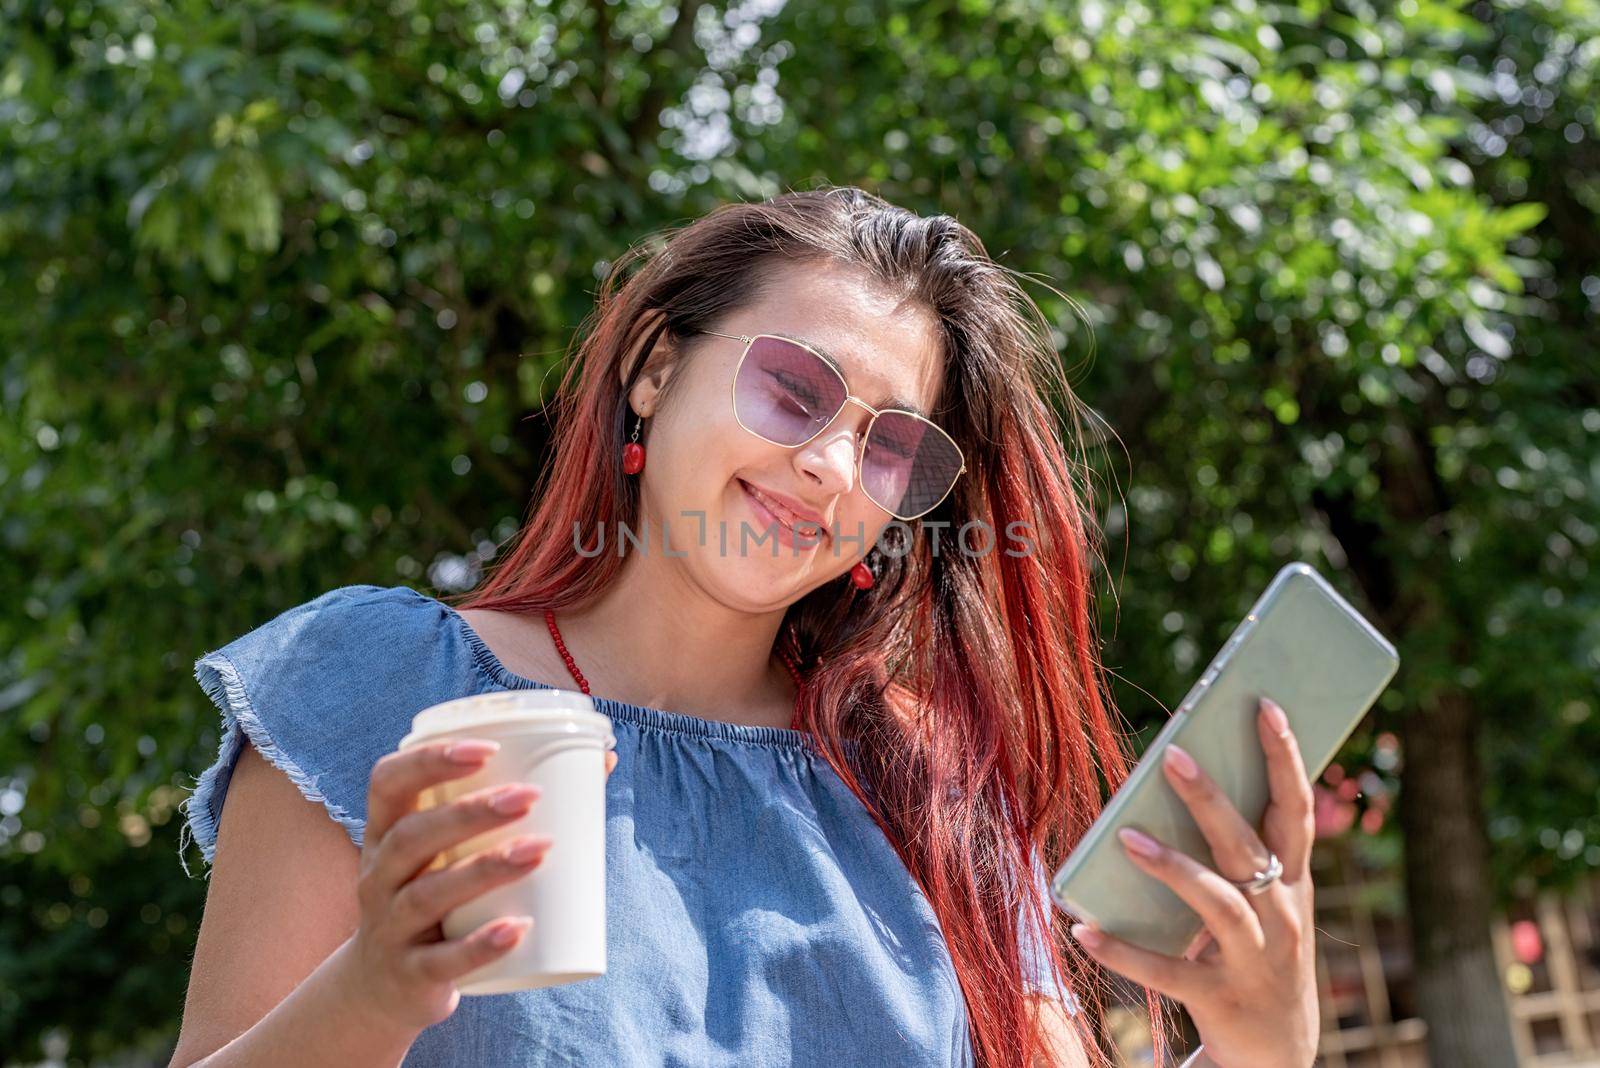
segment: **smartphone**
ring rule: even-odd
[[[1320,775],[1398,669],[1396,648],[1308,564],[1298,561],[1282,567],[1158,733],[1128,777],[1051,880],[1051,896],[1062,910],[1136,945],[1171,956],[1186,956],[1205,928],[1201,917],[1161,881],[1138,868],[1125,852],[1115,832],[1132,825],[1214,868],[1210,848],[1192,815],[1163,774],[1161,760],[1168,744],[1178,743],[1214,779],[1249,823],[1258,830],[1270,797],[1266,758],[1256,727],[1259,697],[1270,697],[1285,711],[1311,782]]]

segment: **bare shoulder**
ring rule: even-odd
[[[354,931],[360,918],[356,887],[360,854],[343,829],[321,807],[302,796],[285,774],[270,764],[247,741],[234,768],[224,802],[174,1063],[189,1063],[216,1050],[253,1025],[285,997]]]
[[[517,617],[513,614],[492,610],[466,608],[456,610],[458,614],[468,625],[494,652],[497,648],[495,639],[502,638],[507,630],[517,622]]]
[[[527,617],[515,613],[480,609],[462,609],[457,612],[500,663],[512,674],[553,685],[566,675],[564,664],[559,658],[542,618]]]
[[[1036,1068],[1090,1068],[1090,1061],[1072,1017],[1061,1000],[1039,995],[1030,995],[1029,1000],[1040,1019],[1042,1036],[1048,1049],[1047,1057]]]

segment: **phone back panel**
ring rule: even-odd
[[[1271,697],[1286,711],[1311,781],[1320,775],[1395,673],[1399,661],[1393,646],[1308,565],[1297,561],[1281,569],[1153,740],[1126,781],[1051,881],[1052,896],[1067,912],[1145,948],[1175,956],[1182,954],[1204,926],[1200,916],[1159,880],[1134,866],[1114,832],[1130,824],[1214,868],[1210,848],[1188,810],[1166,779],[1159,762],[1167,745],[1176,742],[1216,781],[1247,820],[1258,830],[1270,796],[1264,752],[1255,726],[1259,696]]]

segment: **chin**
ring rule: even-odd
[[[714,555],[707,563],[711,571],[703,580],[708,588],[715,591],[716,598],[728,607],[753,614],[761,614],[783,609],[808,593],[811,587],[804,568],[797,568],[782,555],[776,560],[758,553],[744,559],[733,555],[722,557]]]

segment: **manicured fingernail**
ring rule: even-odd
[[[513,921],[505,924],[497,928],[490,936],[491,943],[496,947],[503,948],[512,944],[523,931],[530,927],[532,922],[531,917],[520,917]]]
[[[1268,698],[1262,698],[1261,703],[1270,727],[1277,734],[1282,736],[1289,734],[1289,725],[1285,713],[1275,702]]]
[[[1135,852],[1147,857],[1155,857],[1160,852],[1160,845],[1153,839],[1134,828],[1123,828],[1118,833],[1120,839]]]
[[[1193,781],[1197,774],[1198,769],[1193,759],[1189,754],[1174,744],[1168,747],[1165,759],[1167,764],[1184,780]]]
[[[1084,924],[1076,923],[1071,926],[1070,931],[1075,940],[1090,948],[1098,948],[1103,941],[1101,934]]]
[[[455,763],[466,765],[477,763],[500,750],[500,743],[491,741],[465,741],[452,744],[445,751],[446,758]]]
[[[548,837],[521,839],[507,849],[505,854],[506,858],[511,864],[518,865],[529,863],[548,849],[551,843]]]
[[[525,784],[518,784],[502,788],[495,794],[490,806],[495,810],[503,814],[513,814],[521,811],[538,797],[538,787]]]

